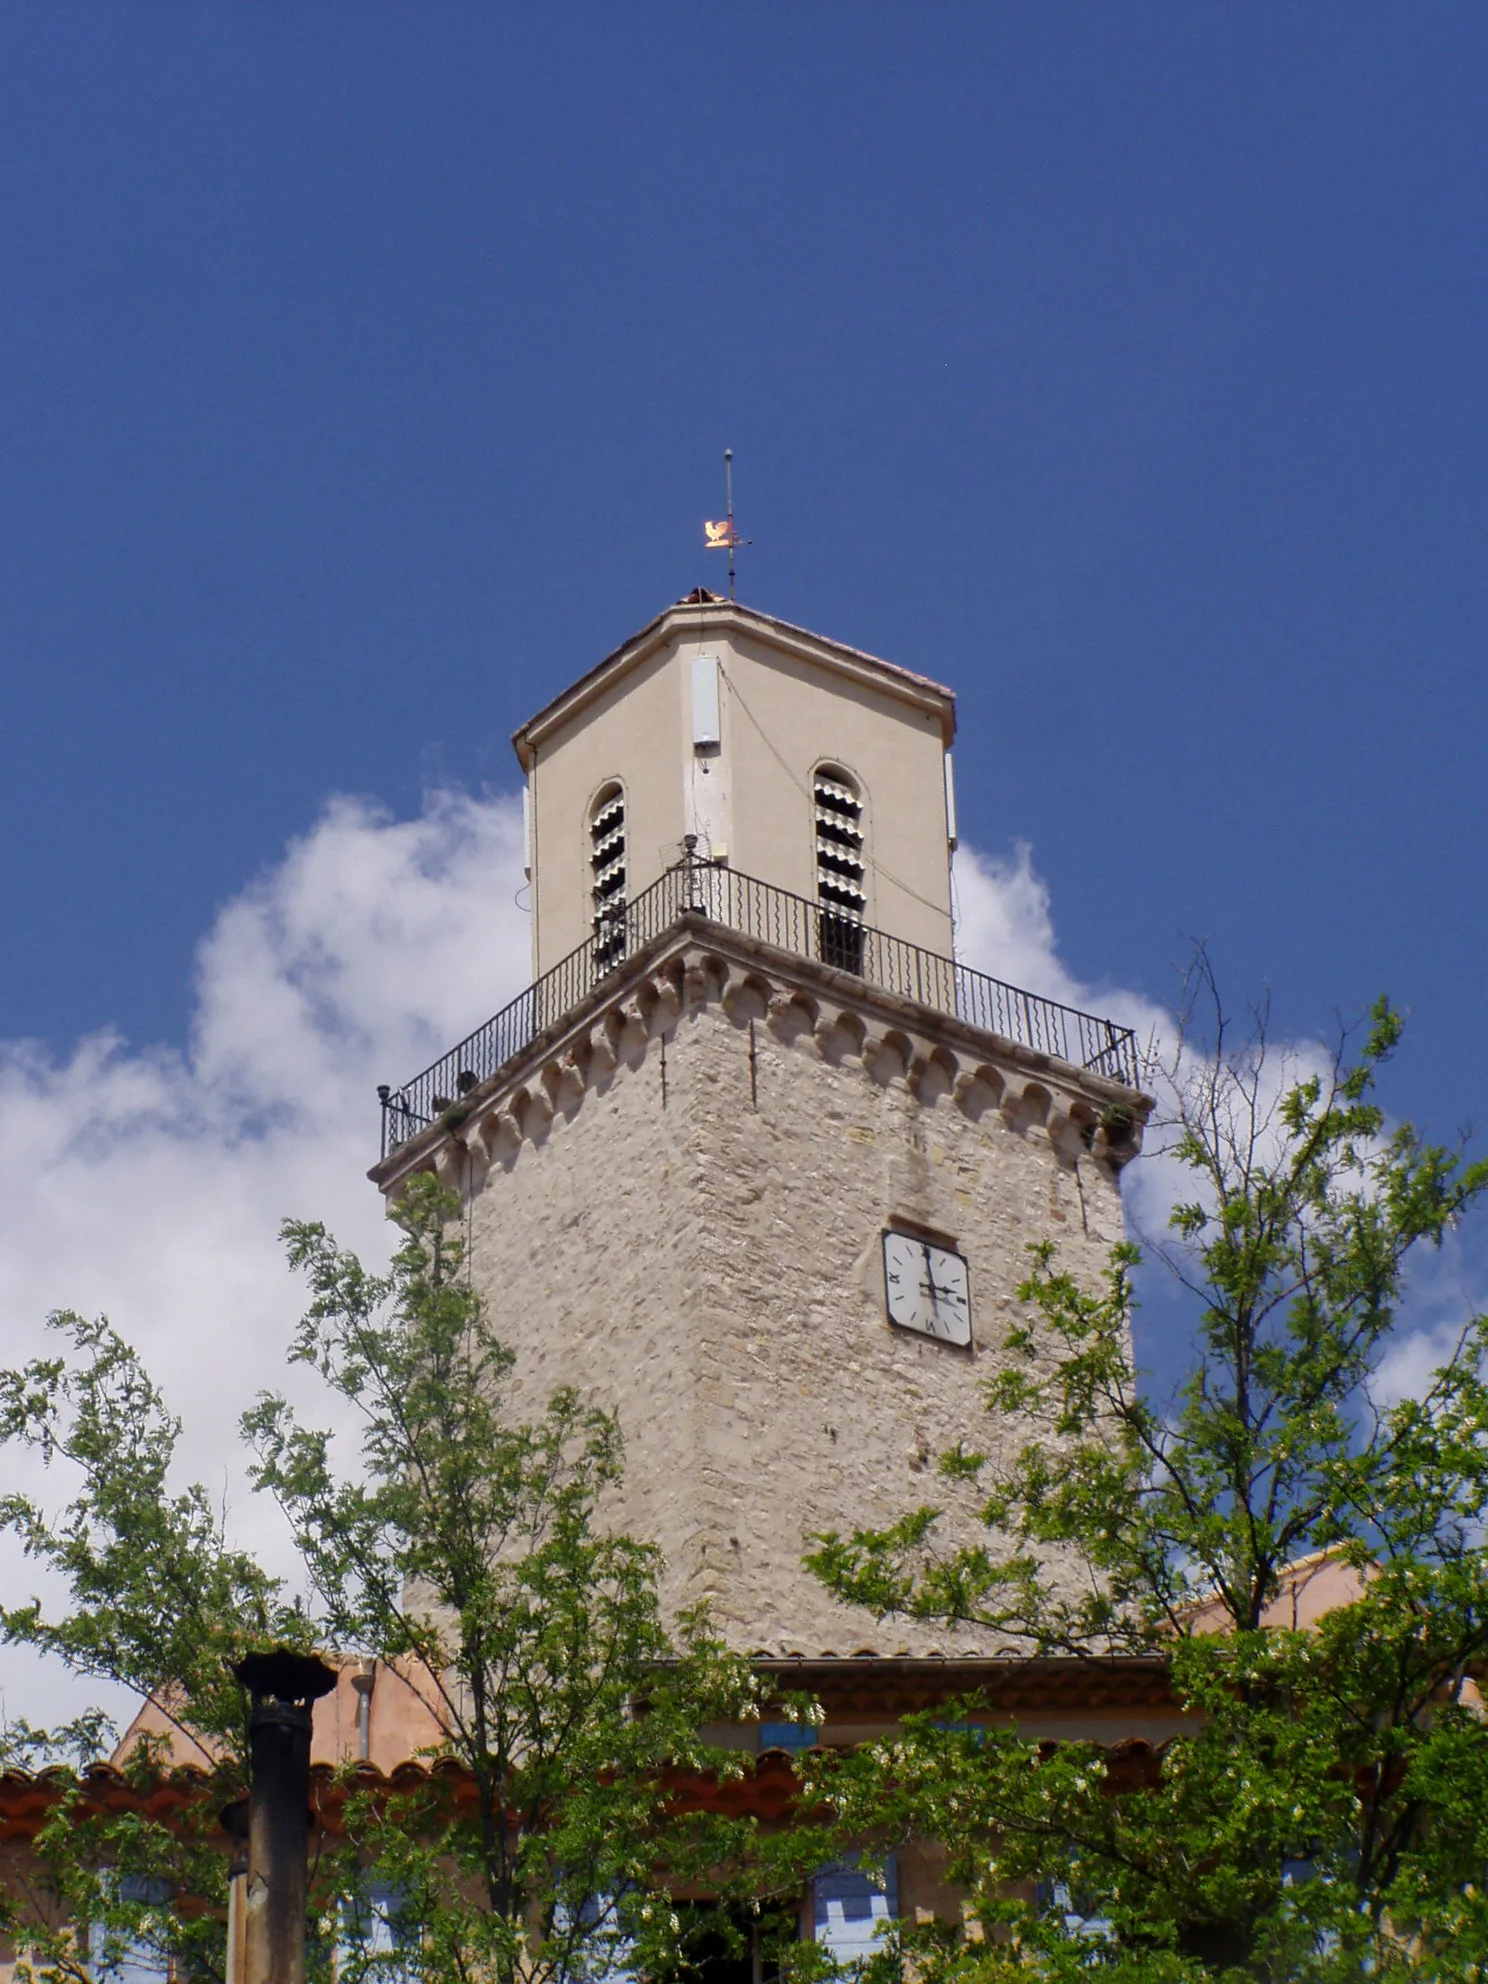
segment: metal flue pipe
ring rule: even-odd
[[[313,1702],[336,1687],[336,1673],[317,1657],[281,1649],[247,1655],[232,1671],[253,1696],[249,1723],[250,1761],[243,1984],[306,1984],[310,1740]]]

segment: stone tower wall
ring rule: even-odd
[[[960,1437],[985,1448],[999,1436],[980,1389],[996,1368],[1030,1243],[1051,1235],[1072,1268],[1093,1281],[1123,1230],[1114,1163],[1086,1149],[1097,1114],[1049,1077],[980,1062],[758,974],[676,960],[671,1001],[632,1003],[467,1136],[472,1268],[517,1359],[519,1409],[530,1412],[561,1382],[617,1409],[627,1440],[627,1475],[611,1519],[664,1550],[670,1607],[706,1597],[737,1647],[784,1653],[993,1651],[974,1635],[874,1619],[829,1598],[799,1563],[811,1532],[882,1524],[927,1500],[950,1503],[934,1458]],[[975,1342],[969,1353],[895,1330],[884,1318],[880,1233],[899,1220],[951,1235],[970,1260]]]

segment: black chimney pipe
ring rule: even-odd
[[[336,1687],[337,1674],[316,1656],[280,1649],[247,1655],[232,1668],[235,1676],[253,1695],[250,1717],[250,1779],[245,1924],[245,1984],[306,1984],[306,1923],[308,1892],[309,1762],[313,1702]]]

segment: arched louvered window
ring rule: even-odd
[[[863,970],[864,922],[866,911],[866,858],[863,799],[858,783],[841,767],[826,765],[817,769],[813,782],[820,957],[824,963],[859,974]]]
[[[594,960],[597,971],[603,974],[622,961],[626,953],[627,868],[624,788],[616,781],[604,787],[595,801],[590,814],[590,857],[592,873]]]

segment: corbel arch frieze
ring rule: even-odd
[[[995,1063],[917,1023],[891,1024],[867,986],[861,1006],[848,991],[821,997],[771,966],[693,944],[663,959],[645,976],[617,988],[613,999],[528,1069],[513,1088],[488,1102],[431,1156],[426,1167],[477,1190],[490,1168],[511,1169],[525,1144],[543,1142],[556,1116],[574,1120],[592,1089],[605,1086],[621,1063],[639,1069],[653,1040],[674,1028],[681,1015],[716,1006],[736,1029],[763,1020],[782,1045],[796,1045],[833,1066],[857,1065],[879,1088],[901,1083],[922,1107],[933,1109],[946,1099],[972,1123],[996,1114],[1017,1135],[1043,1130],[1063,1164],[1087,1155],[1114,1175],[1141,1146],[1139,1110],[1107,1102],[1027,1064],[1031,1058],[1015,1049]]]

